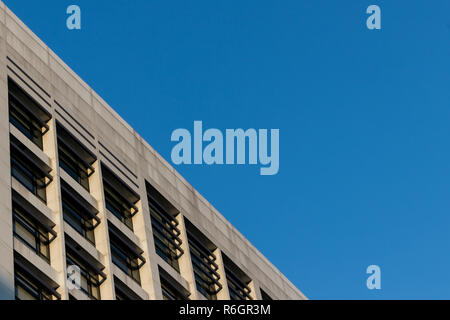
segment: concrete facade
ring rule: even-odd
[[[160,274],[161,268],[186,291],[192,300],[206,299],[196,288],[194,272],[186,231],[185,218],[216,246],[214,251],[222,288],[217,294],[217,299],[230,299],[222,254],[231,259],[248,278],[251,299],[262,299],[261,290],[274,299],[307,299],[304,295],[278,270],[168,163],[145,141],[100,97],[84,82],[15,16],[4,4],[0,3],[0,131],[4,138],[0,140],[0,242],[0,299],[14,299],[14,262],[17,255],[27,260],[53,281],[61,299],[90,299],[87,295],[78,290],[69,290],[67,285],[66,244],[69,238],[74,241],[91,257],[99,262],[106,277],[100,287],[101,299],[116,299],[117,282],[122,283],[138,297],[144,299],[163,299]],[[173,268],[156,253],[145,184],[151,184],[178,212],[176,216],[184,253],[179,259],[179,272]],[[45,262],[13,235],[12,196],[13,190],[50,221],[57,236],[50,246],[50,262]],[[9,121],[8,96],[8,78],[14,81],[52,117],[48,122],[49,130],[43,137],[43,149],[38,148]],[[19,141],[41,162],[50,167],[53,180],[46,188],[47,204],[42,203],[11,176],[10,135]],[[90,191],[86,191],[59,166],[57,122],[95,156],[96,160],[92,165],[95,171],[89,178]],[[61,189],[63,181],[90,205],[96,209],[100,223],[95,230],[95,246],[87,241],[64,221]],[[107,167],[140,198],[136,203],[139,212],[131,218],[135,229],[130,230],[106,208],[103,181],[102,165]],[[110,235],[108,225],[113,226],[131,243],[141,249],[145,264],[139,269],[141,284],[134,281],[111,261]]]

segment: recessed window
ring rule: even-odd
[[[28,276],[24,273],[20,271],[16,270],[15,275],[15,296],[16,300],[52,300],[52,296],[50,292],[43,287],[38,284],[35,280]]]
[[[38,220],[25,211],[20,205],[13,201],[13,228],[14,236],[41,257],[48,262],[50,262],[50,243],[55,239],[56,235],[55,233],[48,228],[44,227]],[[52,232],[52,234],[48,233]]]
[[[14,126],[36,145],[41,149],[43,149],[43,136],[49,129],[48,125],[46,124],[52,117],[45,111],[23,90],[13,81],[9,79],[8,83],[9,95],[9,115],[10,123]]]
[[[51,183],[53,179],[49,173],[52,170],[32,156],[29,151],[17,140],[11,136],[11,175],[27,189],[39,198],[42,202],[46,203],[46,187]]]
[[[137,214],[138,210],[136,204],[139,200],[139,196],[128,187],[110,170],[105,166],[102,165],[103,185],[104,187],[105,203],[107,209],[131,230],[133,230],[133,217]]]
[[[137,295],[137,294],[121,281],[116,277],[114,275],[114,286],[115,290],[116,300],[126,300],[124,301],[142,300],[142,298]]]
[[[203,296],[210,300],[217,300],[217,293],[222,289],[222,285],[219,282],[220,276],[217,272],[219,268],[216,262],[217,259],[213,252],[217,249],[212,242],[207,239],[195,226],[186,219],[185,218],[189,246],[197,289]]]
[[[157,190],[147,183],[147,193],[154,240],[156,253],[177,271],[179,272],[179,265],[178,260],[184,253],[181,247],[182,241],[180,238],[180,231],[178,228],[179,223],[175,216],[179,213]]]
[[[58,123],[57,122],[58,146],[58,154],[60,167],[85,189],[89,192],[90,191],[89,182],[89,178],[94,172],[92,165],[96,160],[95,156],[83,146],[80,142]]]
[[[135,246],[130,240],[125,238],[119,231],[114,228],[110,226],[109,230],[110,238],[110,242],[112,262],[120,269],[126,274],[139,284],[141,283],[140,272],[140,268],[145,264],[145,260],[142,256],[143,251]]]
[[[261,296],[262,300],[268,301],[273,300],[263,289],[259,290],[261,291]]]
[[[223,260],[227,282],[231,301],[232,300],[253,300],[251,294],[251,290],[249,286],[251,279],[230,259],[226,255],[222,253]]]
[[[80,290],[92,299],[96,300],[100,300],[101,297],[100,292],[100,286],[106,279],[106,275],[101,270],[105,268],[96,260],[88,255],[85,251],[76,244],[66,235],[66,265],[78,267],[80,270],[81,285]]]
[[[95,215],[99,212],[87,202],[63,181],[62,182],[62,205],[64,221],[68,223],[74,230],[95,246],[95,228],[100,224],[100,219]]]
[[[160,280],[163,300],[189,300],[189,295],[190,295],[189,291],[184,288],[163,269],[164,268],[159,267]]]
[[[14,278],[15,300],[57,300],[61,299],[61,295],[55,290],[59,287],[58,284],[44,274],[37,268],[20,256],[15,254],[14,259]]]

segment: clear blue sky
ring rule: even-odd
[[[311,299],[450,299],[450,0],[382,1],[300,1],[222,1],[200,0],[193,1],[115,0],[36,1],[4,0],[7,5],[165,158],[170,161],[172,131],[177,128],[192,128],[194,120],[201,120],[206,128],[280,128],[280,174],[272,177],[259,176],[259,167],[212,166],[184,166],[176,168],[197,189],[301,290]],[[68,31],[65,25],[66,7],[76,3],[82,8],[82,31]],[[380,5],[382,12],[382,31],[369,31],[365,25],[365,9],[371,4]],[[365,269],[372,264],[380,265],[382,272],[382,290],[375,292],[367,290]]]

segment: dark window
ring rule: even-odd
[[[218,266],[216,263],[216,258],[213,252],[215,250],[211,242],[204,237],[191,223],[186,220],[185,219],[188,232],[187,233],[189,245],[197,290],[209,300],[217,300],[217,293],[223,288],[219,282],[220,277],[218,273]]]
[[[67,251],[66,256],[66,260],[67,266],[77,266],[80,268],[81,284],[81,290],[91,298],[96,300],[100,300],[100,286],[99,275],[93,270],[84,264],[71,253],[71,251]]]
[[[68,174],[84,188],[89,192],[89,180],[88,167],[82,162],[63,144],[59,143],[58,147],[58,151],[60,167],[65,170]]]
[[[10,122],[36,145],[41,149],[43,149],[43,145],[42,136],[48,131],[48,127],[46,124],[50,118],[50,116],[44,112],[40,106],[20,88],[12,81],[9,81],[9,116]]]
[[[120,288],[116,287],[115,290],[116,296],[116,300],[122,301],[122,300],[124,301],[133,300],[129,298],[129,296],[124,293]]]
[[[89,182],[89,178],[94,172],[92,165],[96,160],[96,157],[76,138],[68,131],[57,122],[58,147],[59,163],[61,168],[66,172],[85,189],[89,192],[90,191]]]
[[[139,296],[125,284],[116,277],[114,275],[114,283],[116,298],[116,300],[123,300],[134,301],[141,300],[143,299]]]
[[[17,143],[11,143],[11,175],[23,185],[27,189],[45,203],[46,203],[46,186],[52,181],[52,177],[35,161],[30,157],[26,153]]]
[[[123,223],[131,230],[133,230],[133,223],[132,218],[138,211],[136,204],[139,200],[139,196],[128,187],[110,170],[106,166],[102,165],[102,170],[104,191],[106,208]]]
[[[251,279],[230,259],[226,255],[222,253],[223,260],[227,282],[231,301],[232,300],[253,300],[250,294],[251,290],[249,286]]]
[[[181,248],[182,241],[179,236],[181,232],[178,228],[179,223],[176,218],[172,216],[156,198],[149,194],[148,195],[148,199],[155,246],[156,253],[177,271],[179,272],[179,266],[178,259],[182,256],[183,252]]]
[[[25,273],[21,271],[16,268],[15,273],[15,296],[16,300],[52,300],[52,294],[31,277],[30,277]]]
[[[262,300],[268,301],[273,300],[265,291],[261,289],[261,296]]]
[[[111,248],[112,262],[124,272],[139,284],[141,283],[140,274],[139,269],[144,265],[145,261],[129,248],[113,234],[110,231],[110,242]]]
[[[163,279],[161,279],[161,286],[162,290],[163,300],[187,300],[187,297],[182,294],[176,289],[167,281]]]
[[[123,200],[120,194],[119,194],[107,184],[104,185],[105,196],[105,200],[106,208],[130,229],[133,230],[133,226],[131,209],[127,202]]]
[[[79,207],[74,203],[70,203],[70,201],[64,197],[62,203],[64,222],[65,221],[81,235],[95,246],[95,241],[94,230],[96,226],[94,219],[90,219],[86,218],[86,214],[81,213]]]
[[[13,204],[13,226],[14,236],[26,245],[45,260],[48,262],[50,261],[50,250],[49,245],[51,241],[48,231],[37,223],[35,219],[29,216],[21,207],[14,203]]]

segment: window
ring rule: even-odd
[[[190,295],[189,291],[182,286],[167,273],[163,268],[159,267],[160,280],[162,292],[163,300],[189,300],[189,295]]]
[[[114,189],[110,188],[108,184],[104,185],[105,196],[105,200],[106,208],[130,229],[133,230],[133,226],[132,217],[130,210],[130,208],[127,204],[118,193],[116,193]]]
[[[14,277],[15,299],[18,300],[61,300],[61,295],[55,290],[59,287],[58,284],[44,274],[26,260],[19,255],[14,254]]]
[[[15,273],[15,296],[16,300],[52,300],[52,295],[49,291],[23,272],[16,270]]]
[[[172,289],[165,281],[161,281],[161,285],[162,289],[163,300],[184,300],[179,296],[177,292]]]
[[[268,301],[273,300],[265,291],[261,289],[261,296],[262,300]]]
[[[187,233],[192,262],[197,290],[209,300],[217,300],[217,293],[223,288],[219,282],[220,277],[218,273],[218,266],[216,263],[216,258],[213,252],[216,249],[212,243],[205,237],[185,218],[186,223]]]
[[[42,138],[49,128],[46,122],[50,121],[50,115],[45,111],[27,94],[16,84],[10,79],[8,83],[9,89],[9,115],[10,123],[12,124],[35,144],[41,149],[43,149],[43,142]]]
[[[44,168],[34,159],[28,155],[26,150],[23,145],[20,144],[11,136],[11,175],[23,185],[27,189],[45,203],[46,203],[46,187],[52,182],[52,178],[48,173],[51,168]]]
[[[222,253],[223,260],[228,287],[231,300],[253,300],[250,294],[251,290],[249,286],[251,279],[230,259],[226,255]]]
[[[14,236],[35,252],[38,255],[48,262],[50,262],[50,244],[54,239],[56,235],[54,232],[50,238],[48,229],[39,224],[37,219],[29,215],[21,206],[14,202],[13,203],[13,228]]]
[[[156,253],[165,261],[170,265],[179,273],[179,265],[178,260],[184,252],[181,248],[182,241],[179,236],[181,232],[178,228],[179,223],[173,214],[178,214],[178,211],[165,199],[151,185],[147,183],[148,200],[153,233]]]
[[[114,286],[115,288],[116,300],[124,300],[128,301],[141,300],[143,299],[140,297],[127,286],[116,277],[114,277]]]
[[[100,278],[98,272],[97,272],[83,261],[70,249],[66,253],[66,260],[67,266],[77,266],[80,268],[81,286],[81,291],[82,291],[91,298],[96,300],[100,300],[100,287],[101,283],[99,279]]]
[[[94,230],[96,226],[94,223],[93,219],[86,219],[85,216],[78,211],[73,204],[71,204],[63,199],[62,205],[63,211],[64,221],[66,222],[88,241],[95,246],[95,241]]]
[[[102,166],[103,180],[105,200],[105,205],[108,210],[131,230],[133,230],[133,223],[132,219],[135,214],[137,214],[138,210],[135,204],[139,201],[139,197],[129,188],[111,171],[104,166]]]
[[[84,188],[89,192],[89,180],[88,171],[85,165],[77,160],[73,153],[68,150],[65,145],[60,143],[58,147],[58,151],[60,167],[65,170],[68,174]]]
[[[116,300],[123,301],[124,301],[133,300],[129,298],[128,295],[125,294],[120,288],[116,287],[115,290],[116,296]]]
[[[112,262],[135,281],[139,284],[141,283],[140,274],[139,269],[145,264],[145,260],[141,255],[143,251],[140,249],[135,247],[126,240],[119,235],[118,231],[110,227],[109,231],[110,235],[110,244],[111,248]]]
[[[64,221],[68,223],[74,230],[95,246],[95,229],[100,223],[100,219],[96,216],[98,211],[74,191],[68,184],[61,180],[62,202],[63,215]]]
[[[89,177],[95,172],[92,166],[96,159],[80,142],[58,123],[57,122],[58,145],[59,165],[66,172],[86,190],[90,192],[89,183]]]

